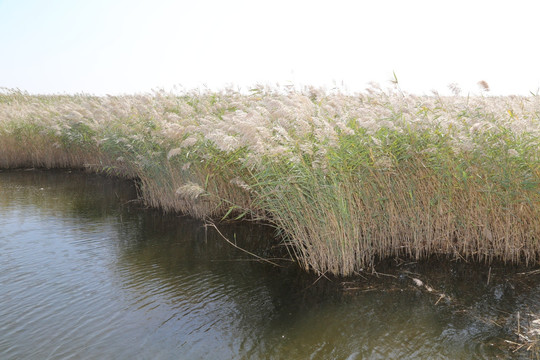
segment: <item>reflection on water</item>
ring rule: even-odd
[[[521,313],[521,327],[527,323],[527,313],[540,314],[540,280],[538,276],[507,275],[521,270],[501,267],[474,266],[449,262],[393,265],[382,271],[388,274],[344,281],[307,276],[292,265],[279,268],[255,261],[220,238],[215,231],[194,220],[143,209],[133,200],[136,196],[135,188],[128,183],[80,173],[0,171],[0,359],[114,358],[119,359],[285,359],[491,358],[530,357],[526,351],[512,353],[504,339],[515,340],[516,314]],[[222,226],[225,235],[250,251],[265,256],[276,245],[267,226],[243,224]],[[420,278],[435,289],[431,292],[412,283],[411,278]]]

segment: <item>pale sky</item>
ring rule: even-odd
[[[244,0],[193,0],[189,1],[153,0],[0,0],[0,87],[21,89],[34,93],[69,93],[114,94],[144,92],[160,88],[170,90],[174,87],[222,89],[227,86],[246,88],[256,84],[309,85],[331,88],[336,86],[353,91],[363,91],[372,80],[386,87],[395,72],[403,91],[427,95],[433,90],[448,94],[448,84],[456,83],[466,92],[479,93],[478,81],[483,80],[489,84],[492,94],[530,94],[540,90],[540,0],[489,1],[461,0],[444,1],[396,0],[346,1]]]

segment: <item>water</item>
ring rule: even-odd
[[[520,313],[519,332],[525,335],[540,312],[540,275],[516,273],[533,270],[496,266],[477,266],[447,261],[435,261],[418,264],[392,262],[380,268],[381,274],[342,280],[307,275],[288,262],[277,260],[282,268],[259,262],[228,244],[214,230],[195,220],[145,209],[135,201],[136,191],[131,183],[81,173],[32,171],[0,172],[0,359],[304,359],[529,358],[536,354],[523,348],[513,354],[515,347],[504,340],[521,343],[516,334]],[[263,256],[275,256],[283,251],[272,238],[272,229],[261,225],[240,224],[219,227],[226,236],[248,250]],[[431,288],[416,285],[413,279],[420,280]]]

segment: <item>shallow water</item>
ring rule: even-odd
[[[379,268],[380,275],[366,274],[354,279],[341,280],[307,275],[285,261],[278,267],[259,262],[225,242],[216,231],[195,220],[144,209],[135,201],[136,191],[132,183],[76,172],[0,171],[0,359],[242,359],[311,359],[528,358],[536,354],[523,348],[513,354],[515,347],[503,340],[517,341],[518,315],[520,332],[524,335],[540,311],[540,275],[516,274],[533,270],[498,266],[478,266],[448,261],[433,261],[420,264],[393,262]],[[263,256],[274,256],[277,251],[272,229],[263,225],[239,224],[219,226],[226,236],[248,250]],[[413,279],[421,280],[425,285],[418,286]]]

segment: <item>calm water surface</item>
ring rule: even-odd
[[[540,276],[535,274],[521,275],[515,273],[532,270],[495,266],[475,266],[444,261],[420,264],[394,263],[383,270],[384,274],[341,280],[308,276],[294,266],[276,267],[255,261],[225,242],[215,231],[194,220],[143,209],[136,201],[136,189],[129,183],[81,173],[30,171],[0,171],[0,359],[398,359],[530,358],[534,353],[523,350],[512,353],[513,347],[503,340],[516,341],[517,317],[519,312],[520,330],[523,334],[540,310]],[[243,224],[222,226],[224,234],[249,250],[263,256],[272,256],[268,251],[276,246],[271,229],[264,226]],[[415,285],[414,279],[420,279],[433,289]]]

